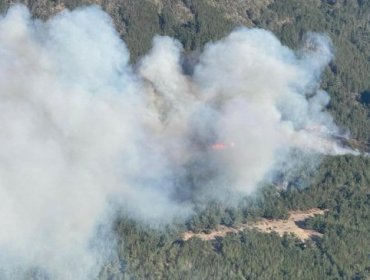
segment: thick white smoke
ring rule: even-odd
[[[109,227],[114,215],[114,207],[118,207],[135,218],[153,223],[170,221],[175,217],[185,217],[192,212],[194,204],[222,198],[224,193],[249,194],[274,171],[282,173],[281,166],[291,166],[295,159],[289,156],[293,149],[305,154],[342,154],[354,152],[337,144],[332,136],[339,132],[325,108],[330,98],[318,87],[320,74],[332,57],[330,42],[326,37],[309,33],[306,43],[298,53],[282,45],[274,35],[265,30],[240,28],[220,41],[208,44],[201,55],[192,75],[184,75],[181,64],[182,44],[168,37],[155,37],[152,51],[140,61],[135,71],[128,63],[129,55],[126,46],[119,38],[109,17],[97,7],[93,7],[63,12],[45,22],[32,19],[24,6],[13,6],[0,21],[0,279],[14,279],[28,273],[38,273],[52,279],[92,279],[98,272],[104,257],[109,256],[109,246],[97,245],[105,239],[96,237],[99,224],[109,233]]]

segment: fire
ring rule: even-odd
[[[215,143],[211,145],[211,148],[214,150],[224,150],[228,149],[233,148],[235,144],[232,142],[228,144],[226,143],[218,142],[220,143]]]

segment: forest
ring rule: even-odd
[[[301,188],[293,182],[287,190],[279,191],[273,186],[266,186],[256,199],[245,199],[245,204],[235,208],[226,208],[215,203],[182,225],[159,232],[141,227],[128,219],[117,222],[117,231],[122,238],[121,245],[118,250],[121,262],[116,268],[124,271],[123,279],[368,279],[370,275],[370,188],[370,160],[366,157],[339,156],[325,159],[317,170],[309,174],[301,174],[299,179],[306,182],[307,187]],[[370,139],[369,114],[369,104],[366,99],[370,85],[370,24],[370,3],[366,1],[273,1],[265,7],[251,7],[245,11],[246,23],[224,16],[227,4],[223,8],[213,6],[201,1],[183,1],[194,16],[185,23],[177,22],[170,5],[165,4],[158,19],[153,19],[153,23],[159,20],[158,31],[141,26],[141,30],[147,30],[149,34],[140,38],[144,44],[129,40],[130,34],[128,30],[127,39],[131,49],[145,51],[148,47],[152,34],[158,32],[177,37],[189,51],[201,48],[206,42],[222,37],[236,26],[242,24],[269,29],[279,36],[284,43],[294,48],[299,46],[303,36],[310,31],[323,32],[331,38],[335,47],[335,59],[326,70],[321,86],[332,96],[329,108],[337,122],[351,132],[351,136],[362,149],[366,150]],[[254,220],[260,217],[275,218],[285,218],[289,209],[307,209],[317,207],[329,210],[325,216],[318,216],[307,221],[305,227],[315,229],[324,234],[323,239],[308,242],[304,244],[293,235],[287,235],[281,238],[274,234],[267,235],[256,231],[247,230],[238,234],[228,234],[226,238],[205,242],[195,238],[185,242],[179,240],[179,233],[185,229],[197,231],[207,231],[221,224],[230,225],[246,220]],[[130,11],[133,20],[130,24],[137,26]]]
[[[101,270],[99,279],[292,279],[370,279],[370,157],[346,155],[324,157],[317,169],[300,172],[282,191],[273,185],[266,185],[251,197],[245,197],[238,206],[230,207],[218,202],[212,203],[184,222],[175,223],[159,229],[143,225],[128,217],[120,217],[115,224],[115,231],[118,237],[117,258]],[[351,140],[350,145],[365,152],[369,149],[370,134],[370,2],[362,0],[309,0],[305,1],[283,0],[249,1],[209,0],[166,0],[160,1],[138,0],[113,1],[63,0],[24,0],[35,17],[45,19],[57,11],[60,6],[72,9],[82,5],[97,3],[112,16],[119,33],[128,45],[133,64],[150,49],[153,36],[157,34],[173,36],[179,40],[187,53],[195,53],[201,50],[207,42],[221,38],[238,26],[256,27],[271,30],[285,45],[297,49],[308,32],[319,32],[331,37],[335,51],[335,58],[325,70],[321,86],[331,97],[328,107],[337,124],[350,133]],[[209,241],[192,238],[186,241],[181,239],[181,233],[187,230],[198,232],[207,232],[221,225],[233,226],[241,222],[255,221],[261,218],[287,218],[289,210],[302,210],[316,208],[328,209],[324,216],[316,216],[305,221],[303,227],[323,233],[323,238],[303,242],[291,233],[281,237],[274,233],[268,234],[249,229]],[[6,10],[11,1],[1,0],[0,9]]]

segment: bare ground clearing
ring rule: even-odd
[[[201,239],[206,241],[215,239],[217,237],[225,237],[229,233],[237,233],[246,229],[256,229],[259,231],[268,233],[275,232],[280,236],[282,236],[286,233],[291,233],[295,235],[303,241],[314,238],[322,237],[322,234],[314,230],[304,229],[300,227],[300,223],[311,217],[315,215],[323,215],[327,210],[315,208],[302,211],[289,211],[290,216],[287,220],[275,219],[262,219],[256,222],[252,223],[243,223],[238,225],[234,227],[229,227],[221,225],[216,229],[208,233],[200,232],[202,233],[196,233],[191,231],[187,231],[182,234],[182,239],[185,241],[193,237],[197,237]]]

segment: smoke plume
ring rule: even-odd
[[[328,94],[319,88],[320,74],[333,57],[330,40],[323,35],[309,34],[300,51],[294,51],[282,45],[272,33],[266,30],[239,28],[220,41],[207,44],[194,65],[191,74],[185,74],[182,63],[184,54],[180,43],[172,38],[156,36],[153,41],[153,49],[134,67],[129,64],[128,50],[115,31],[111,19],[96,6],[63,12],[44,22],[32,18],[24,6],[12,6],[0,20],[0,261],[0,279],[15,279],[28,274],[51,279],[94,279],[103,261],[110,256],[109,229],[117,208],[134,218],[149,223],[168,223],[174,218],[184,218],[191,214],[195,205],[205,205],[208,201],[249,194],[275,173],[286,172],[304,157],[356,153],[335,140],[339,130],[325,108],[329,101]]]

